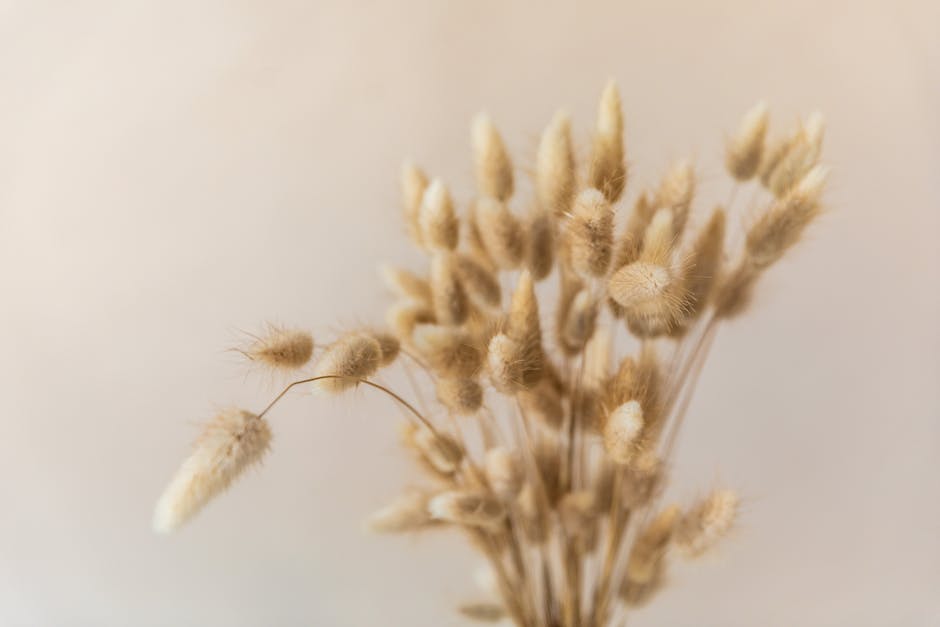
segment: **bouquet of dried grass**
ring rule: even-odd
[[[511,207],[515,172],[500,135],[486,115],[473,121],[472,139],[478,194],[461,217],[444,183],[407,164],[402,173],[404,219],[414,243],[429,254],[427,274],[386,268],[385,280],[398,299],[388,313],[388,331],[356,328],[326,346],[309,375],[292,383],[261,411],[228,410],[213,418],[158,503],[154,523],[158,531],[174,531],[267,451],[271,436],[266,416],[287,391],[301,384],[330,395],[365,386],[389,396],[407,415],[401,438],[427,480],[425,489],[410,491],[369,519],[372,530],[383,532],[411,532],[447,525],[463,534],[491,565],[491,597],[458,608],[468,618],[489,622],[507,617],[520,626],[600,627],[617,623],[631,609],[647,602],[661,589],[672,554],[694,557],[709,551],[734,523],[739,497],[723,488],[686,507],[660,503],[675,438],[717,325],[744,311],[758,277],[790,248],[819,211],[826,172],[817,162],[824,128],[817,114],[774,143],[767,142],[768,111],[762,103],[748,112],[726,148],[726,170],[739,183],[756,182],[771,194],[767,207],[726,239],[726,210],[719,206],[701,218],[692,215],[696,176],[687,161],[675,165],[655,188],[637,193],[619,228],[615,224],[627,180],[620,97],[614,83],[603,91],[589,161],[580,169],[576,163],[568,116],[557,114],[542,135],[535,160],[534,196],[524,214]],[[276,369],[297,370],[309,364],[315,347],[308,332],[273,328],[243,351],[248,358]],[[433,383],[439,405],[424,412],[372,376],[396,362],[422,370]],[[557,269],[553,324],[547,325],[536,287]],[[631,351],[614,359],[616,345]]]

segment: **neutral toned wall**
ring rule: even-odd
[[[766,279],[756,311],[721,332],[682,439],[676,493],[687,497],[720,481],[738,486],[748,499],[742,525],[718,557],[675,571],[673,586],[630,624],[690,626],[940,625],[940,392],[940,258],[940,75],[937,2],[785,1],[518,3],[488,2],[2,2],[0,15],[0,624],[16,626],[452,625],[451,605],[475,592],[469,574],[474,562],[455,537],[379,538],[363,535],[358,522],[413,477],[395,446],[392,410],[381,399],[291,400],[275,413],[276,446],[266,463],[174,538],[156,537],[148,530],[153,502],[213,404],[261,405],[273,382],[249,377],[227,348],[238,333],[267,320],[306,325],[323,337],[347,323],[380,320],[385,301],[373,268],[382,260],[418,261],[399,233],[396,180],[400,158],[411,156],[452,182],[462,198],[469,192],[467,121],[480,108],[489,109],[514,149],[530,156],[538,133],[559,104],[573,112],[579,137],[587,137],[597,95],[608,76],[622,84],[636,181],[650,182],[675,156],[695,155],[710,202],[724,198],[719,156],[722,139],[753,100],[767,98],[781,127],[816,107],[827,114],[826,159],[833,165],[830,208],[803,246]]]

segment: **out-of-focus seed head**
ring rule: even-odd
[[[643,412],[639,402],[635,400],[631,400],[615,408],[607,418],[603,433],[604,444],[608,454],[612,460],[618,464],[628,464],[632,462],[637,452],[636,444],[644,425]]]
[[[570,121],[566,113],[558,111],[542,135],[536,157],[536,191],[540,206],[560,217],[568,212],[576,189],[575,163],[571,138]]]
[[[494,495],[480,491],[463,492],[457,491],[449,491],[437,495],[429,502],[428,509],[432,518],[471,527],[477,527],[493,530],[498,528],[505,518],[506,512],[504,506]]]
[[[574,270],[586,277],[602,277],[607,273],[613,253],[613,236],[614,214],[611,205],[601,192],[595,189],[588,189],[580,193],[575,200],[571,218],[567,221],[566,230],[570,252],[570,260]]]
[[[412,163],[406,161],[403,165],[401,171],[401,180],[402,206],[404,219],[408,232],[412,239],[419,247],[423,247],[423,237],[420,222],[420,214],[423,197],[428,184],[428,180],[424,172]]]
[[[451,325],[458,325],[463,323],[468,317],[470,309],[465,290],[460,280],[455,254],[444,252],[440,252],[433,257],[431,267],[431,277],[430,281],[433,309],[435,317],[440,324]]]
[[[438,400],[454,413],[462,415],[470,415],[476,413],[482,405],[483,397],[483,391],[481,386],[475,379],[467,378],[439,378],[436,383],[436,392]]]
[[[316,392],[337,393],[356,386],[360,380],[368,377],[375,373],[382,364],[382,348],[379,342],[369,334],[361,333],[353,333],[345,336],[328,346],[315,367],[314,376],[327,376],[340,377],[319,380],[312,383]]]
[[[306,331],[295,329],[287,329],[271,326],[265,336],[259,338],[245,351],[249,358],[273,369],[289,371],[299,369],[308,363],[312,355],[314,344],[312,335]]]
[[[452,199],[449,192],[443,182],[439,179],[434,179],[427,187],[423,196],[420,210],[419,219],[423,244],[433,250],[452,250],[456,248],[458,241],[459,227]]]
[[[507,152],[502,138],[487,114],[482,113],[477,115],[473,122],[472,129],[472,142],[477,182],[478,187],[482,195],[504,200],[508,199],[513,193],[513,175],[511,161]]]
[[[609,202],[614,204],[620,197],[626,184],[627,172],[624,156],[624,142],[623,138],[624,128],[620,94],[614,81],[609,81],[601,96],[590,164],[589,183],[594,187],[602,191]]]
[[[727,145],[725,162],[728,172],[737,180],[743,182],[749,180],[757,173],[764,150],[764,143],[769,121],[769,109],[766,102],[761,101],[749,110],[743,117],[736,132],[731,138]]]
[[[512,213],[504,202],[491,197],[485,197],[478,199],[475,208],[475,217],[480,236],[488,255],[500,269],[516,269],[522,263],[526,247],[526,239],[518,218]]]

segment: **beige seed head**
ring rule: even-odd
[[[637,453],[636,444],[644,426],[643,413],[640,403],[634,399],[615,408],[608,417],[603,432],[603,436],[605,448],[611,459],[618,464],[628,464],[632,462]]]
[[[488,116],[483,113],[479,113],[474,120],[472,127],[472,143],[478,189],[483,196],[487,196],[506,201],[513,193],[513,179],[512,164],[502,139],[499,133]]]
[[[452,250],[456,248],[458,241],[459,227],[452,199],[449,192],[443,182],[439,179],[434,179],[426,189],[421,204],[419,219],[423,242],[426,247],[435,250]]]
[[[766,102],[760,101],[743,116],[736,134],[728,142],[725,161],[726,167],[731,176],[742,182],[749,180],[757,173],[763,153],[764,143],[769,121],[769,110]]]
[[[569,309],[563,333],[566,346],[571,348],[575,352],[580,352],[591,338],[595,332],[598,309],[598,303],[591,295],[588,290],[583,289],[574,298]]]
[[[418,246],[423,246],[423,239],[420,218],[421,207],[424,194],[428,184],[428,179],[423,171],[410,162],[404,162],[401,171],[401,185],[403,217],[410,236]]]
[[[491,530],[497,529],[504,520],[506,513],[502,504],[494,495],[481,491],[447,491],[436,496],[429,502],[428,509],[432,518],[472,527],[478,527]]]
[[[476,380],[469,378],[439,378],[436,383],[436,393],[439,401],[454,413],[462,415],[468,415],[476,413],[482,405],[483,397],[483,391],[481,386]]]
[[[651,319],[667,321],[675,321],[680,319],[685,306],[681,291],[679,278],[670,268],[656,264],[639,261],[623,267],[611,276],[608,282],[608,293],[629,315],[644,319]]]
[[[562,216],[568,212],[576,189],[575,167],[571,136],[570,121],[566,112],[557,112],[542,135],[536,157],[536,192],[540,206],[551,212],[556,216]]]
[[[381,275],[386,286],[392,293],[402,298],[408,299],[422,305],[430,306],[431,290],[427,280],[407,270],[385,265],[381,269]]]
[[[516,497],[521,489],[523,480],[523,472],[517,457],[502,447],[495,447],[486,452],[484,468],[487,480],[495,495],[506,501],[510,501]]]
[[[778,197],[782,197],[794,187],[816,164],[821,151],[824,129],[824,121],[820,113],[813,113],[796,133],[790,141],[786,149],[767,177],[768,188]]]
[[[555,226],[552,214],[544,209],[536,208],[531,212],[527,225],[528,236],[525,254],[525,266],[532,275],[534,280],[539,281],[547,277],[550,273],[554,262],[555,250]]]
[[[368,530],[375,533],[402,533],[422,530],[434,524],[427,510],[429,495],[416,491],[412,491],[403,495],[390,504],[372,514],[367,520],[365,525]]]
[[[732,490],[719,489],[697,504],[680,519],[676,529],[675,544],[687,557],[698,557],[716,545],[728,532],[734,524],[738,509],[739,498]]]
[[[508,313],[506,333],[519,347],[515,358],[519,363],[522,370],[522,384],[526,387],[531,387],[542,376],[544,360],[541,341],[541,330],[537,298],[536,298],[534,282],[530,273],[524,270],[520,274],[511,301]]]
[[[626,182],[627,172],[624,157],[624,142],[623,138],[624,128],[620,95],[615,82],[610,80],[605,88],[600,101],[588,179],[591,186],[601,190],[610,203],[616,202],[622,194]]]
[[[337,393],[356,386],[359,380],[369,377],[378,370],[382,362],[382,349],[380,343],[370,335],[362,333],[353,333],[345,336],[328,346],[315,367],[314,376],[337,376],[343,378],[327,378],[312,383],[315,392]]]
[[[798,241],[806,226],[819,214],[820,208],[819,198],[822,192],[828,172],[824,166],[818,166],[808,172],[802,180],[784,196],[773,204],[748,231],[746,243],[747,258],[755,269],[763,269],[774,263],[793,245]]]
[[[474,376],[481,368],[484,355],[472,336],[462,329],[430,324],[416,326],[413,335],[414,345],[435,372],[444,377],[465,378]]]
[[[463,323],[468,317],[470,309],[465,290],[460,280],[455,254],[444,252],[439,252],[432,258],[430,284],[431,288],[433,309],[435,317],[440,324],[451,325],[458,325]]]
[[[386,314],[386,323],[399,340],[407,343],[411,342],[415,327],[419,324],[434,323],[436,319],[433,313],[427,306],[415,304],[411,302],[399,302],[391,306]]]
[[[567,221],[566,230],[571,256],[570,260],[574,270],[586,277],[603,277],[607,272],[613,252],[613,237],[614,213],[610,204],[601,192],[595,189],[589,189],[581,192],[575,200],[571,218]]]
[[[212,498],[226,489],[248,467],[260,461],[270,445],[271,433],[266,421],[254,414],[240,409],[229,409],[218,414],[206,426],[194,445],[193,450],[174,476],[156,505],[153,522],[153,529],[160,534],[174,531],[200,511]]]
[[[380,366],[385,367],[391,365],[397,358],[400,353],[401,347],[401,343],[393,334],[382,331],[370,331],[369,333],[378,343],[380,347],[381,359]]]
[[[633,544],[627,566],[627,575],[630,581],[640,584],[647,583],[652,580],[673,536],[680,511],[677,506],[672,505],[660,512],[640,533]]]
[[[464,254],[457,254],[457,270],[459,278],[468,295],[478,304],[489,307],[499,307],[501,299],[501,287],[495,274],[482,264],[476,261],[472,256]]]
[[[725,211],[718,206],[714,211],[709,221],[699,234],[692,246],[687,273],[685,273],[688,308],[684,317],[685,322],[692,321],[702,313],[708,304],[710,296],[718,274],[723,251],[725,228]]]
[[[681,160],[674,165],[660,183],[654,204],[658,208],[667,208],[672,211],[674,223],[673,231],[676,237],[681,233],[686,222],[694,195],[696,182],[694,170],[691,163],[686,160]]]
[[[293,329],[286,329],[272,326],[264,337],[258,338],[247,351],[248,357],[276,370],[295,370],[305,366],[312,356],[314,345],[313,336],[307,331]]]
[[[668,265],[677,239],[677,233],[675,229],[674,211],[668,208],[656,210],[644,232],[640,260],[659,265]]]
[[[522,263],[526,246],[526,242],[520,222],[504,202],[493,198],[483,197],[478,200],[475,206],[475,216],[479,233],[489,257],[502,269],[516,269]]]
[[[491,338],[488,348],[488,368],[491,380],[495,388],[504,393],[511,394],[525,387],[523,383],[523,365],[521,360],[522,350],[519,344],[504,334],[498,334]]]
[[[502,620],[506,617],[506,612],[502,606],[496,603],[490,602],[470,602],[459,605],[458,612],[463,616],[468,619],[480,622],[498,622]]]
[[[464,456],[463,449],[454,437],[440,432],[435,433],[425,428],[420,428],[414,433],[413,440],[415,446],[420,452],[426,461],[438,471],[443,474],[452,474],[458,469]]]

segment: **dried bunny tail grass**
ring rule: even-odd
[[[566,112],[558,111],[543,133],[537,150],[535,184],[539,205],[559,217],[568,212],[576,189],[576,178],[574,156],[571,137],[570,121]]]
[[[584,387],[590,389],[601,389],[608,380],[610,374],[613,339],[609,326],[598,326],[584,348],[584,365],[581,380]]]
[[[618,464],[623,465],[631,463],[635,458],[638,452],[637,444],[644,426],[643,412],[640,403],[636,400],[631,400],[615,408],[607,418],[603,430],[603,440],[605,448],[611,460]]]
[[[681,517],[676,528],[675,541],[677,548],[689,557],[698,557],[716,545],[728,532],[734,524],[738,512],[739,498],[735,492],[725,489],[720,489],[714,491]]]
[[[745,311],[751,302],[754,284],[760,273],[742,258],[734,268],[721,276],[715,291],[715,315],[719,318],[728,319],[739,315]]]
[[[419,220],[422,237],[422,241],[427,248],[438,250],[454,250],[458,244],[459,226],[451,196],[444,183],[439,179],[434,179],[426,189],[420,206]]]
[[[423,459],[439,472],[443,474],[452,474],[457,471],[464,457],[463,448],[455,438],[447,434],[439,432],[433,432],[426,428],[417,428],[412,433],[412,438],[411,442],[416,450],[422,455]]]
[[[546,380],[544,379],[531,389],[518,391],[517,399],[527,419],[535,419],[551,429],[557,430],[561,427],[565,414],[560,393]]]
[[[539,503],[539,488],[531,482],[525,482],[516,500],[518,515],[523,532],[528,540],[535,544],[540,544],[546,541],[548,535],[549,519],[543,515]]]
[[[626,183],[627,171],[624,155],[624,128],[621,98],[615,82],[612,80],[606,85],[600,101],[588,179],[592,186],[602,191],[609,202],[614,203],[620,198]]]
[[[566,329],[570,313],[575,299],[585,288],[583,280],[566,265],[560,265],[560,276],[559,280],[560,286],[557,306],[555,312],[555,339],[558,346],[569,358],[576,355],[581,347],[576,345],[572,346],[567,342]]]
[[[422,530],[435,524],[427,510],[427,505],[430,499],[430,495],[419,491],[411,491],[401,496],[390,504],[375,512],[366,520],[365,525],[366,529],[374,533],[404,533]]]
[[[653,330],[662,326],[662,332],[668,331],[682,316],[687,305],[682,288],[682,278],[674,269],[653,263],[638,261],[623,267],[611,276],[608,282],[608,295],[623,308],[628,319],[641,323],[652,323]]]
[[[511,453],[502,447],[495,447],[486,452],[484,467],[486,478],[496,496],[506,501],[511,501],[515,499],[522,487],[524,476],[517,456]]]
[[[668,208],[664,208],[656,211],[650,220],[643,234],[642,247],[639,260],[655,264],[666,265],[670,263],[678,236],[675,226],[674,211]]]
[[[370,376],[378,370],[383,360],[382,347],[378,340],[369,334],[356,332],[346,335],[327,347],[325,352],[317,363],[314,372],[315,376],[341,377],[318,380],[312,383],[315,392],[337,393],[356,386],[359,380]]]
[[[522,360],[523,350],[519,343],[513,340],[504,334],[500,333],[492,337],[488,346],[488,358],[487,363],[491,382],[498,391],[508,394],[514,393],[527,387],[524,383],[524,365]]]
[[[637,584],[643,584],[648,583],[655,577],[657,569],[666,552],[673,537],[680,512],[678,506],[672,505],[661,511],[639,534],[633,543],[627,565],[627,576],[628,580]]]
[[[313,337],[309,332],[295,329],[287,329],[271,326],[265,336],[257,339],[245,352],[250,359],[260,362],[269,367],[280,370],[296,370],[307,364],[312,356],[314,345]]]
[[[406,343],[412,343],[414,330],[418,324],[429,324],[437,322],[434,314],[428,306],[420,305],[410,302],[399,302],[391,306],[386,313],[386,323],[399,340]]]
[[[616,243],[613,259],[612,268],[616,270],[639,259],[643,244],[644,234],[655,213],[655,208],[648,192],[644,191],[639,194],[629,215],[626,223],[619,239]]]
[[[623,584],[619,592],[619,597],[628,607],[635,608],[639,608],[648,604],[652,599],[664,586],[666,582],[665,572],[666,570],[665,560],[659,560],[654,567],[652,572],[649,578],[646,582],[640,583],[633,581],[628,578],[624,579]]]
[[[434,255],[431,264],[431,277],[430,281],[433,310],[438,323],[448,325],[458,325],[466,321],[470,311],[466,293],[459,276],[456,258],[454,254],[446,252],[440,252]]]
[[[745,182],[756,175],[763,155],[765,139],[769,121],[769,109],[766,102],[761,101],[746,112],[740,123],[737,131],[731,138],[727,145],[725,163],[727,170],[732,177],[741,182]]]
[[[594,490],[579,490],[572,492],[566,493],[561,499],[558,505],[558,513],[561,524],[569,541],[575,543],[579,552],[590,552],[596,543],[597,533],[598,511]]]
[[[766,177],[766,185],[775,196],[781,197],[791,190],[816,164],[821,150],[824,131],[824,120],[818,112],[811,115],[790,140],[774,165],[769,171]]]
[[[555,226],[553,217],[551,213],[540,208],[535,208],[529,215],[526,227],[528,234],[525,256],[525,266],[532,275],[535,281],[539,281],[545,278],[550,274],[554,262],[555,250]]]
[[[658,209],[667,208],[672,211],[674,223],[674,233],[677,238],[682,231],[687,219],[695,191],[696,182],[694,170],[691,163],[687,160],[681,160],[673,165],[661,182],[653,204]]]
[[[414,345],[435,372],[444,377],[466,378],[475,376],[482,366],[484,356],[482,350],[468,332],[459,328],[429,324],[416,326],[413,335]]]
[[[506,512],[504,507],[498,499],[490,493],[482,491],[449,491],[440,494],[431,499],[428,505],[428,511],[434,519],[472,527],[477,527],[493,531],[499,528],[505,518]]]
[[[456,260],[458,275],[467,294],[478,304],[489,307],[499,307],[501,300],[501,287],[495,274],[484,265],[476,261],[472,256],[464,254],[458,254]]]
[[[504,202],[493,198],[483,197],[476,202],[475,209],[476,224],[483,244],[489,256],[500,269],[514,269],[519,267],[523,260],[526,246],[526,239],[520,222]]]
[[[493,623],[502,621],[508,615],[502,605],[492,602],[468,602],[458,605],[457,612],[467,619],[479,622],[489,622]]]
[[[574,270],[586,277],[602,277],[607,273],[613,253],[613,238],[614,212],[609,202],[601,192],[595,189],[588,189],[581,192],[575,200],[571,216],[566,225],[566,233],[570,250],[570,261]]]
[[[506,325],[506,335],[519,346],[515,358],[520,363],[522,370],[522,384],[526,387],[530,387],[542,377],[544,360],[539,312],[532,275],[525,270],[520,273],[510,304]]]
[[[819,200],[829,171],[823,166],[817,166],[808,172],[795,187],[771,206],[748,231],[746,242],[747,259],[755,269],[762,270],[774,263],[793,245],[798,241],[805,228],[818,214],[820,210]]]
[[[595,331],[598,312],[598,303],[591,295],[588,290],[583,289],[576,295],[568,309],[566,321],[562,331],[565,344],[572,352],[580,352],[591,338]]]
[[[249,466],[260,461],[270,445],[271,434],[267,421],[252,413],[237,409],[229,409],[218,414],[207,424],[195,444],[192,452],[179,469],[157,503],[153,520],[153,529],[160,534],[174,531],[200,511],[211,499],[224,490]]]
[[[474,204],[466,215],[464,234],[465,246],[468,255],[481,265],[494,272],[498,269],[496,264],[487,250],[480,231],[476,212]]]
[[[371,330],[367,332],[379,343],[381,356],[380,366],[385,367],[390,365],[396,360],[400,353],[401,349],[401,343],[397,337],[391,333],[383,331]]]
[[[476,413],[482,405],[483,399],[483,390],[481,386],[474,378],[439,378],[436,383],[436,394],[439,401],[450,410],[457,414],[464,415],[470,415]]]
[[[401,171],[401,182],[402,204],[404,220],[410,236],[414,242],[420,247],[424,246],[420,217],[423,196],[428,185],[428,179],[424,172],[412,163],[406,161],[403,165]]]
[[[427,280],[410,271],[404,269],[383,265],[380,270],[383,281],[390,291],[400,297],[409,299],[423,305],[430,305],[431,299],[431,289]]]
[[[488,196],[502,200],[506,200],[513,194],[513,174],[511,161],[501,137],[488,115],[481,113],[475,117],[472,126],[472,143],[478,190],[484,196]]]
[[[725,213],[722,208],[717,207],[706,225],[698,235],[691,249],[688,269],[685,275],[685,287],[688,305],[683,322],[687,323],[698,317],[704,310],[708,304],[712,289],[715,284],[723,253],[725,230]]]

